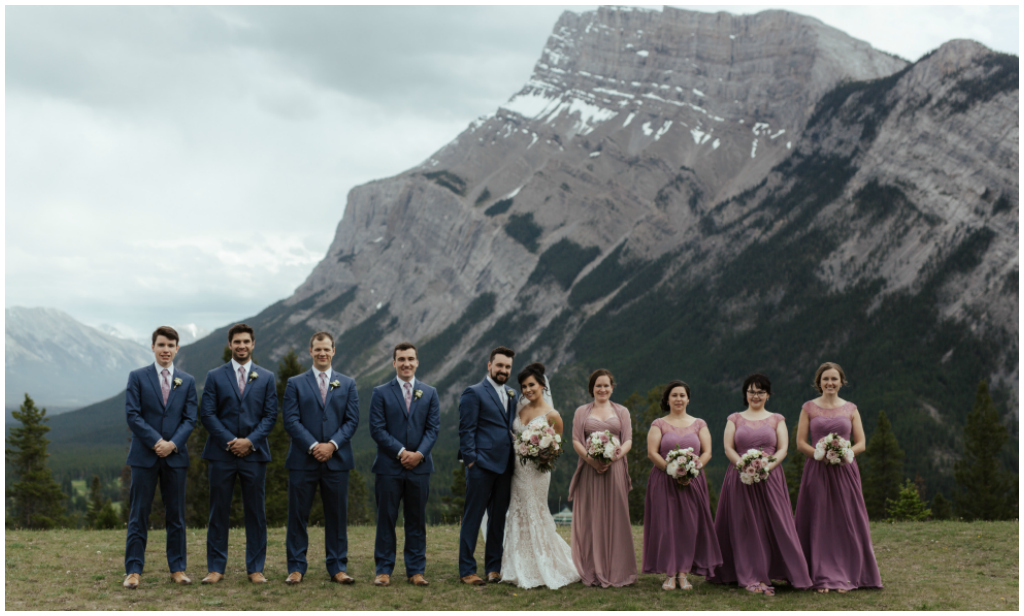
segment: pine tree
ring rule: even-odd
[[[7,519],[8,524],[24,529],[46,529],[67,525],[67,512],[64,502],[67,497],[61,490],[47,465],[47,446],[50,441],[43,436],[51,429],[47,426],[46,410],[38,408],[27,393],[19,411],[13,411],[12,416],[20,425],[10,429],[8,439],[11,448],[5,448],[5,457],[16,480],[14,484],[6,490],[6,496],[12,499],[11,514]]]
[[[440,497],[445,506],[443,517],[443,522],[450,524],[458,524],[462,518],[465,503],[466,485],[465,467],[459,463],[452,472],[453,478],[449,495]]]
[[[645,502],[647,482],[653,465],[648,456],[647,437],[651,424],[655,419],[664,415],[660,405],[664,385],[650,389],[644,397],[635,392],[626,400],[625,405],[630,411],[633,446],[627,455],[628,471],[632,485],[628,498],[631,524],[642,524],[644,519]]]
[[[288,379],[301,374],[304,370],[293,348],[278,362],[276,378],[278,405],[278,415],[275,424],[268,437],[272,460],[267,464],[266,489],[266,513],[268,526],[282,526],[287,524],[288,502],[288,470],[284,467],[290,444],[290,437],[284,428],[283,409],[284,395]]]
[[[966,520],[992,520],[1007,519],[1016,515],[1017,505],[1013,481],[1007,472],[1000,467],[999,452],[1008,440],[1008,430],[1000,422],[986,382],[982,381],[978,387],[973,411],[968,415],[964,435],[965,448],[963,457],[953,465],[956,487],[954,494],[954,502],[957,515]]]
[[[348,525],[369,525],[373,520],[369,503],[369,494],[366,483],[361,473],[356,469],[352,469],[349,473],[348,514]]]
[[[798,423],[792,426],[787,455],[783,467],[785,475],[791,503],[791,507],[795,510],[801,482],[806,460],[806,456],[797,448],[797,442]]]
[[[877,520],[886,517],[887,502],[898,498],[901,490],[904,453],[900,448],[895,435],[891,429],[891,424],[883,410],[879,412],[875,431],[868,443],[865,452],[866,467],[863,472],[864,477],[862,489],[868,514],[871,519]]]
[[[937,493],[932,500],[931,512],[932,510],[932,518],[936,520],[949,520],[952,516],[952,510],[950,502],[940,493]]]
[[[119,527],[119,520],[117,514],[114,510],[111,502],[109,498],[104,499],[102,495],[102,488],[99,476],[95,474],[90,487],[89,499],[87,504],[86,523],[88,528],[97,529],[111,529]]]
[[[922,521],[928,518],[932,513],[921,498],[917,488],[911,480],[907,479],[901,486],[895,499],[886,499],[886,514],[890,519],[898,521]]]

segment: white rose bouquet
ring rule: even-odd
[[[606,430],[601,432],[592,432],[588,440],[587,452],[590,457],[597,459],[602,459],[607,462],[611,462],[615,456],[621,454],[621,444],[618,438],[611,435],[610,431]]]
[[[740,459],[736,464],[736,468],[740,475],[741,482],[746,485],[751,485],[765,481],[769,475],[768,465],[776,460],[775,456],[770,456],[762,451],[757,449],[749,449]]]
[[[836,433],[830,433],[816,443],[814,456],[815,460],[823,461],[831,465],[838,465],[853,462],[854,456],[850,442]]]
[[[698,477],[703,466],[700,461],[698,455],[694,453],[693,447],[684,448],[677,446],[669,452],[665,458],[668,463],[665,470],[668,475],[673,478],[680,489],[687,487],[692,479]]]
[[[564,452],[561,446],[562,438],[548,423],[542,423],[535,427],[528,427],[518,434],[515,445],[515,450],[520,462],[525,466],[529,460],[535,463],[540,472],[549,472],[553,469],[554,461]]]

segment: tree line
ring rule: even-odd
[[[865,453],[858,458],[866,507],[871,520],[995,520],[1016,518],[1018,506],[1018,476],[1003,467],[998,453],[1009,441],[1009,431],[1001,422],[985,381],[977,387],[975,402],[963,432],[963,452],[958,460],[943,460],[952,465],[955,485],[951,500],[940,492],[928,497],[926,477],[905,478],[902,452],[885,412],[881,410]],[[84,503],[68,481],[62,490],[47,465],[46,410],[38,408],[27,393],[23,405],[12,415],[21,425],[11,428],[4,454],[13,480],[7,489],[5,523],[8,528],[44,529],[61,527],[120,528],[127,522],[130,467],[122,468],[118,508],[97,476],[92,477]],[[631,411],[635,446],[627,456],[633,490],[629,493],[630,513],[633,523],[642,523],[647,480],[651,468],[646,449],[646,436],[652,421],[663,414],[660,408],[661,386],[643,395],[635,393],[624,403]],[[272,459],[268,464],[266,484],[266,510],[268,525],[278,526],[286,524],[288,473],[284,464],[290,440],[280,413],[270,436]],[[199,458],[208,433],[199,421],[188,441],[191,462],[187,480],[186,523],[193,527],[206,527],[209,502],[207,467]],[[456,524],[460,520],[465,493],[465,475],[461,465],[453,469],[450,489],[432,508],[431,521]],[[373,524],[375,508],[366,480],[358,470],[351,470],[349,486],[349,524]],[[793,506],[797,498],[805,457],[796,450],[796,424],[792,428],[790,451],[784,465]],[[280,400],[288,379],[305,371],[293,350],[278,363],[277,386]],[[164,526],[162,500],[157,490],[150,524],[156,529]],[[244,524],[240,497],[233,501],[232,526]],[[309,523],[323,523],[322,506],[317,499]],[[717,494],[713,480],[708,482],[712,512],[716,510]],[[225,362],[230,359],[230,351],[225,348]]]

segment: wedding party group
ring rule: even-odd
[[[737,584],[753,594],[774,595],[773,581],[822,592],[881,587],[855,457],[865,450],[865,437],[857,407],[837,395],[847,379],[840,365],[825,362],[813,377],[820,397],[803,404],[795,446],[806,458],[795,516],[781,465],[790,447],[784,416],[766,411],[772,383],[764,374],[753,374],[743,382],[744,410],[728,416],[723,447],[730,464],[713,521],[704,469],[711,458],[712,438],[705,422],[688,414],[690,386],[675,380],[665,388],[660,405],[665,414],[650,425],[647,452],[653,464],[645,498],[642,573],[666,575],[663,590],[693,589],[687,575],[696,574],[715,584]],[[635,584],[638,574],[627,498],[631,487],[626,458],[633,445],[629,410],[610,400],[616,383],[610,370],[594,370],[587,385],[593,401],[575,410],[569,440],[579,459],[568,490],[573,509],[570,544],[559,536],[547,502],[551,471],[566,446],[562,416],[554,407],[544,365],[532,362],[517,374],[519,390],[509,386],[515,352],[501,345],[489,353],[484,380],[464,390],[459,401],[459,460],[466,468],[466,494],[459,539],[459,580],[466,585],[506,582],[522,588],[559,588],[579,581],[588,586],[617,587]],[[189,458],[186,444],[198,418],[210,434],[201,456],[208,464],[210,496],[205,584],[217,584],[226,572],[231,504],[236,481],[240,482],[246,535],[245,563],[249,581],[263,584],[267,546],[265,480],[270,451],[267,439],[279,412],[274,374],[251,361],[256,332],[243,322],[228,330],[231,361],[207,373],[200,404],[194,378],[173,366],[180,338],[172,327],[159,327],[151,334],[155,363],[129,373],[125,414],[133,436],[127,463],[131,467],[130,508],[125,555],[125,588],[138,588],[143,570],[149,518],[158,482],[165,507],[168,563],[174,583],[191,584],[186,572],[185,487]],[[282,403],[283,424],[291,439],[285,465],[288,471],[287,584],[301,584],[307,570],[308,522],[318,487],[324,511],[326,567],[331,581],[349,585],[347,527],[348,473],[355,466],[351,443],[360,418],[355,380],[332,369],[335,348],[332,334],[317,331],[309,342],[312,369],[288,380]],[[417,347],[405,341],[393,349],[394,378],[372,390],[369,414],[370,435],[379,448],[371,470],[375,475],[376,522],[374,586],[390,586],[397,558],[396,529],[400,508],[404,517],[404,565],[408,583],[426,587],[426,509],[434,448],[440,428],[438,391],[416,378]],[[481,530],[484,536],[483,578],[474,557]]]

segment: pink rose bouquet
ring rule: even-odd
[[[854,456],[850,442],[839,435],[835,433],[830,433],[816,443],[814,456],[815,460],[823,461],[831,465],[838,465],[853,462]]]
[[[550,472],[553,468],[554,462],[561,454],[563,450],[561,446],[561,436],[547,423],[538,422],[538,426],[528,427],[518,434],[514,447],[521,464],[525,465],[532,461],[541,472]]]
[[[610,431],[606,430],[601,432],[592,432],[588,440],[587,452],[590,457],[597,459],[602,459],[607,462],[611,462],[615,456],[620,455],[621,451],[621,444],[618,438],[611,435]]]
[[[668,463],[665,470],[668,475],[673,478],[680,489],[687,487],[691,480],[699,476],[702,466],[698,456],[691,447],[684,449],[679,446],[677,446],[669,452],[665,458]]]
[[[737,471],[740,473],[740,481],[746,485],[752,485],[765,481],[769,475],[769,464],[776,461],[775,456],[770,456],[762,451],[757,449],[749,449],[740,459],[736,464]]]

